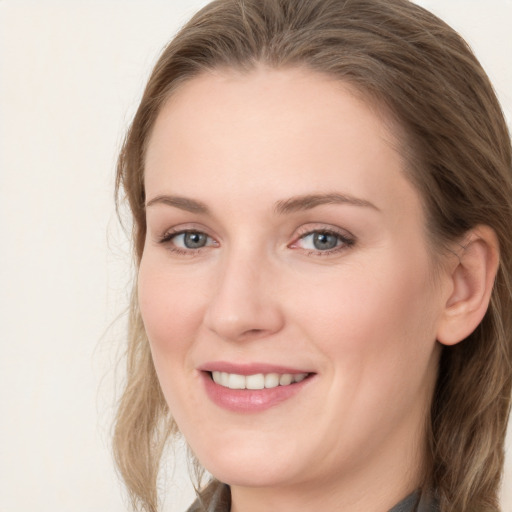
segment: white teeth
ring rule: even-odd
[[[228,387],[231,389],[245,389],[246,387],[246,379],[244,376],[236,374],[229,374],[228,383]]]
[[[279,384],[282,386],[289,385],[293,380],[293,376],[290,374],[284,374],[280,376],[279,380]]]
[[[278,386],[279,384],[279,375],[276,373],[272,373],[265,375],[265,388],[273,388]]]
[[[279,374],[275,373],[263,374],[255,374],[246,376],[217,371],[213,371],[212,374],[213,381],[221,386],[236,390],[245,389],[257,390],[273,388],[279,386],[286,386],[291,384],[300,382],[308,376],[308,373],[292,374]]]
[[[227,387],[228,387],[229,379],[229,374],[225,372],[219,372],[220,376],[220,378],[219,382],[222,386]]]
[[[246,383],[245,385],[247,389],[257,390],[259,389],[263,389],[265,386],[265,376],[262,374],[257,374],[253,375],[250,375],[246,377]]]

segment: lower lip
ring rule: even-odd
[[[308,384],[313,376],[309,376],[301,382],[283,386],[259,390],[234,390],[215,383],[208,372],[202,372],[202,376],[204,381],[207,395],[215,404],[230,411],[246,413],[263,411],[275,406],[291,398],[301,391]]]

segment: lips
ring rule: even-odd
[[[241,365],[224,362],[215,362],[206,364],[199,368],[203,379],[207,396],[217,405],[225,409],[236,412],[256,412],[265,410],[293,397],[309,384],[315,374],[313,372],[280,366],[258,363]]]

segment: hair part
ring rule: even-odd
[[[426,215],[428,236],[433,253],[439,255],[478,224],[490,225],[499,239],[501,260],[489,308],[480,326],[466,339],[453,347],[443,347],[427,432],[425,489],[436,489],[442,511],[499,511],[498,493],[504,460],[504,443],[511,401],[512,375],[512,236],[512,163],[510,135],[490,81],[462,37],[427,10],[405,0],[215,0],[197,13],[164,50],[151,75],[119,157],[116,182],[117,198],[123,190],[132,211],[134,253],[137,267],[142,256],[146,232],[144,176],[145,153],[157,115],[174,90],[201,73],[226,68],[249,72],[260,64],[276,69],[302,67],[342,81],[394,114],[403,139],[401,150],[408,164],[407,176],[421,195]],[[177,431],[158,384],[134,291],[132,299],[127,356],[127,382],[116,419],[114,445],[117,464],[136,507],[149,512],[158,511],[157,480],[159,463],[167,439]]]

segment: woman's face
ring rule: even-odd
[[[173,417],[200,461],[219,479],[235,486],[280,487],[356,481],[360,474],[380,481],[404,471],[416,479],[422,450],[423,428],[436,375],[437,359],[436,332],[446,298],[446,287],[433,280],[420,198],[404,175],[404,164],[392,132],[382,116],[343,84],[304,70],[274,71],[262,68],[247,74],[227,71],[205,74],[186,83],[166,102],[155,124],[146,156],[147,236],[138,279],[140,306],[159,380]]]

